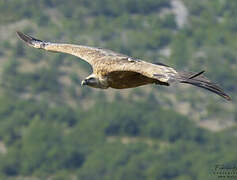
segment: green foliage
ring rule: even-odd
[[[173,12],[166,9],[171,7],[171,0],[122,0],[118,1],[108,0],[89,1],[85,0],[70,0],[66,2],[62,0],[0,0],[1,47],[0,54],[1,65],[0,112],[0,179],[23,179],[28,178],[55,179],[154,179],[167,180],[216,179],[210,172],[216,164],[233,163],[237,162],[236,149],[236,128],[233,127],[221,132],[211,132],[198,127],[194,121],[193,117],[211,119],[233,119],[237,122],[236,103],[236,85],[237,73],[236,69],[237,45],[236,0],[210,1],[182,0],[189,11],[187,25],[177,29],[176,18]],[[170,93],[162,88],[138,88],[131,91],[119,91],[111,90],[105,91],[79,87],[80,82],[88,71],[88,65],[69,55],[47,53],[24,46],[21,41],[16,41],[15,30],[21,30],[40,38],[54,42],[67,42],[107,48],[152,62],[161,62],[163,57],[162,50],[170,50],[165,63],[173,66],[180,70],[190,69],[196,71],[203,69],[207,70],[209,78],[221,84],[234,99],[231,104],[225,104],[194,92],[185,88],[180,92],[171,89],[172,93],[177,93],[180,105]],[[181,103],[185,103],[185,97],[189,97],[190,107],[183,115],[179,113]]]
[[[68,144],[63,141],[63,129],[57,125],[51,124],[50,122],[44,123],[40,118],[36,117],[31,122],[27,129],[25,129],[22,138],[22,157],[24,157],[24,160],[21,165],[23,175],[24,174],[29,174],[37,169],[41,167],[38,173],[36,170],[36,174],[42,174],[42,172],[47,173],[52,173],[57,170],[61,169],[70,168],[75,168],[80,167],[84,159],[83,155],[79,151],[75,149],[77,147],[71,148]]]
[[[10,99],[1,99],[9,105],[4,107],[0,112],[1,120],[1,124],[0,135],[4,141],[4,142],[8,144],[10,148],[7,156],[2,157],[5,163],[1,164],[1,168],[6,175],[16,175],[20,173],[28,175],[34,172],[39,175],[42,175],[55,172],[55,170],[77,168],[84,162],[84,156],[78,146],[70,144],[70,141],[65,139],[64,128],[70,127],[77,122],[77,118],[75,114],[72,110],[58,107],[59,108],[50,108],[45,104],[38,104],[32,101],[31,103],[24,101],[17,102]],[[62,122],[61,120],[67,120]]]

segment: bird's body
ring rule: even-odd
[[[24,34],[20,32],[17,32],[18,36],[30,46],[36,48],[43,49],[49,51],[66,53],[74,55],[88,62],[92,67],[93,73],[84,80],[82,81],[82,85],[87,85],[96,88],[106,89],[110,87],[112,88],[119,89],[131,88],[140,86],[148,84],[156,84],[169,86],[172,82],[178,82],[192,84],[209,90],[223,97],[228,100],[231,98],[220,88],[215,84],[211,83],[208,79],[201,75],[204,72],[198,73],[192,73],[178,72],[174,69],[166,65],[159,63],[155,64],[151,63],[138,59],[127,56],[110,50],[85,46],[68,44],[55,43],[45,42]]]

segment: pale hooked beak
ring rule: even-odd
[[[81,85],[82,86],[86,85],[86,81],[84,80],[82,80]]]

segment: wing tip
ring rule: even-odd
[[[27,43],[27,44],[32,45],[34,44],[32,42],[33,38],[19,31],[16,31],[16,33],[20,39]]]
[[[19,31],[16,31],[17,36],[28,45],[35,48],[43,48],[45,44],[46,43],[41,40],[35,38],[29,35],[27,35]]]
[[[226,94],[223,96],[227,101],[231,101],[232,100],[230,96]]]

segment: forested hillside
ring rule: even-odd
[[[127,179],[192,180],[217,179],[215,172],[216,165],[237,165],[236,143],[237,124],[237,88],[236,84],[237,76],[237,0],[218,0],[214,1],[196,0],[98,0],[94,1],[90,0],[0,0],[0,179],[18,180],[39,179],[57,180],[80,179]],[[161,62],[177,69],[198,72],[205,70],[206,76],[219,84],[232,97],[232,101],[228,102],[212,93],[189,85],[175,85],[171,87],[164,87],[152,85],[125,90],[102,90],[79,86],[80,82],[91,73],[90,65],[71,55],[46,52],[28,47],[19,40],[16,35],[17,29],[40,39],[55,42],[64,42],[106,48],[151,62]]]

